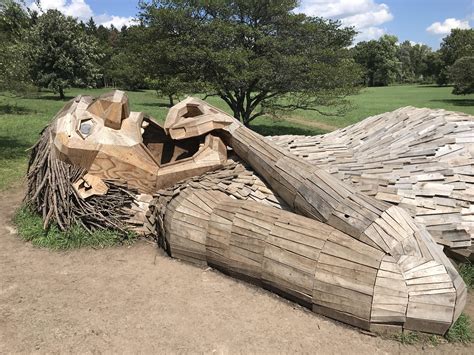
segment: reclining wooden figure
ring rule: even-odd
[[[94,99],[82,96],[71,101],[56,117],[33,150],[29,168],[27,201],[42,214],[46,225],[53,219],[65,228],[75,221],[89,228],[116,228],[125,230],[140,218],[152,224],[161,244],[171,256],[198,264],[207,265],[266,288],[324,315],[368,330],[379,331],[408,329],[443,334],[458,318],[466,302],[466,287],[458,273],[427,231],[419,225],[402,209],[357,192],[324,171],[306,162],[245,127],[222,111],[198,99],[188,98],[170,109],[163,128],[150,117],[128,111],[128,101],[123,92],[116,92]],[[227,159],[227,147],[232,149],[233,158]],[[132,214],[141,208],[146,212]]]

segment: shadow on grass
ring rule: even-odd
[[[36,110],[32,110],[28,108],[20,106],[16,104],[1,104],[0,107],[0,114],[7,114],[22,115],[26,115],[30,113],[36,113]]]
[[[445,85],[429,84],[421,84],[416,86],[418,87],[416,88],[442,88],[453,87],[450,85]]]
[[[74,98],[75,96],[66,95],[64,99],[62,99],[58,96],[53,96],[50,94],[46,94],[42,95],[40,94],[36,97],[34,97],[34,99],[41,100],[57,101],[66,102]]]
[[[2,159],[9,160],[20,158],[22,158],[28,155],[27,149],[31,148],[30,144],[26,143],[10,137],[0,136],[0,156]]]
[[[314,128],[314,129],[295,126],[272,125],[254,123],[256,124],[251,124],[250,129],[264,136],[289,135],[319,135],[327,133],[326,131]]]
[[[103,88],[107,90],[106,92],[114,91],[115,90],[119,90],[127,92],[139,93],[143,93],[147,92],[147,89],[131,89],[115,87],[110,87],[106,88]]]
[[[432,102],[438,102],[455,106],[474,106],[474,99],[446,99],[438,100],[440,99],[436,100],[429,100]]]
[[[151,103],[149,102],[145,102],[143,103],[137,103],[137,105],[141,105],[147,107],[156,107],[169,108],[172,107],[168,104],[170,103],[156,102]]]

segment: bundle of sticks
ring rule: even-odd
[[[128,210],[134,202],[134,191],[126,186],[114,181],[105,181],[109,191],[103,196],[92,196],[86,199],[82,199],[74,188],[72,184],[87,173],[83,168],[71,165],[57,159],[51,136],[51,127],[55,124],[53,122],[41,132],[41,137],[31,149],[27,175],[27,193],[25,199],[27,206],[41,215],[46,229],[54,222],[63,231],[70,229],[75,224],[79,224],[90,232],[100,229],[111,229],[124,236],[129,233],[126,225],[123,221],[130,216]]]

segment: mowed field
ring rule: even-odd
[[[448,110],[465,112],[474,115],[474,95],[456,96],[451,94],[452,87],[414,86],[397,86],[377,88],[369,88],[362,90],[360,94],[349,98],[353,106],[342,116],[323,116],[313,111],[297,111],[287,116],[276,119],[262,117],[251,123],[252,128],[261,134],[268,135],[298,134],[307,135],[320,134],[355,123],[367,117],[409,105],[418,107],[441,108]],[[58,99],[54,94],[46,92],[33,97],[27,98],[12,97],[8,95],[0,96],[0,191],[21,183],[26,169],[28,153],[27,149],[33,145],[42,129],[47,125],[55,114],[66,102]],[[132,111],[144,111],[162,122],[167,114],[167,101],[157,97],[154,91],[128,92]],[[80,94],[98,95],[111,89],[71,89],[66,92],[68,99]],[[228,108],[223,101],[217,98],[212,97],[207,100],[212,104],[229,112]]]

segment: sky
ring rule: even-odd
[[[308,15],[336,19],[340,20],[345,26],[354,26],[359,33],[356,38],[356,42],[365,40],[376,39],[385,34],[397,35],[400,42],[407,40],[417,43],[427,44],[434,49],[438,49],[442,38],[449,34],[452,28],[471,28],[474,24],[474,0],[332,0],[302,0],[299,7],[294,11],[304,13]],[[53,8],[83,20],[93,17],[97,23],[108,26],[112,24],[118,28],[131,24],[138,11],[137,4],[139,0],[41,0],[41,6],[43,10]],[[31,8],[37,8],[33,2]]]

